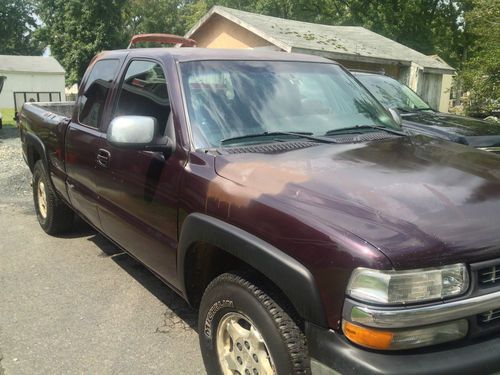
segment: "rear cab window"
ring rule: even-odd
[[[104,59],[96,62],[93,67],[85,83],[81,94],[78,99],[78,122],[89,127],[98,128],[100,127],[106,101],[113,82],[117,74],[120,64],[119,59]]]

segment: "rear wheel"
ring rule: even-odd
[[[71,229],[73,223],[74,213],[54,192],[49,182],[43,163],[40,160],[35,163],[33,174],[33,195],[36,214],[40,225],[45,232],[52,235],[65,233]]]
[[[205,366],[209,375],[255,375],[310,374],[310,368],[305,337],[300,327],[301,323],[286,305],[277,298],[271,286],[250,281],[251,277],[230,273],[226,273],[213,280],[207,288],[202,299],[199,316],[199,326],[200,344]]]

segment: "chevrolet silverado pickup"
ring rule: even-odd
[[[19,118],[24,157],[33,175],[34,206],[39,223],[49,235],[70,231],[74,215],[80,216],[111,241],[138,260],[199,311],[198,334],[205,366],[209,375],[332,374],[488,374],[500,371],[500,159],[497,155],[443,140],[404,133],[396,120],[353,76],[337,63],[320,57],[260,50],[228,50],[187,48],[134,48],[100,53],[90,64],[81,83],[76,103],[25,103]]]

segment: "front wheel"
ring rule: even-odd
[[[199,315],[199,330],[201,350],[208,375],[270,375],[293,374],[310,374],[310,368],[305,337],[300,327],[302,323],[293,315],[290,308],[272,293],[272,286],[260,286],[266,283],[253,283],[250,277],[232,273],[226,273],[213,280],[207,288],[202,299]]]
[[[59,198],[53,190],[48,179],[43,163],[39,160],[35,164],[33,172],[33,196],[36,214],[40,225],[45,232],[52,235],[65,233],[72,227],[74,215],[73,211]]]

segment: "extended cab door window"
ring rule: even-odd
[[[101,60],[95,63],[89,76],[86,81],[83,93],[79,98],[78,105],[78,118],[80,123],[92,127],[98,128],[101,122],[107,96],[117,72],[119,65],[119,60]]]
[[[77,117],[70,124],[66,136],[66,164],[68,195],[74,208],[83,216],[96,227],[101,227],[97,209],[98,195],[96,181],[98,175],[106,172],[97,163],[98,158],[102,158],[106,141],[105,136],[100,129],[103,118],[105,105],[111,86],[117,75],[120,65],[120,59],[106,59],[97,61],[90,69],[77,102]]]

